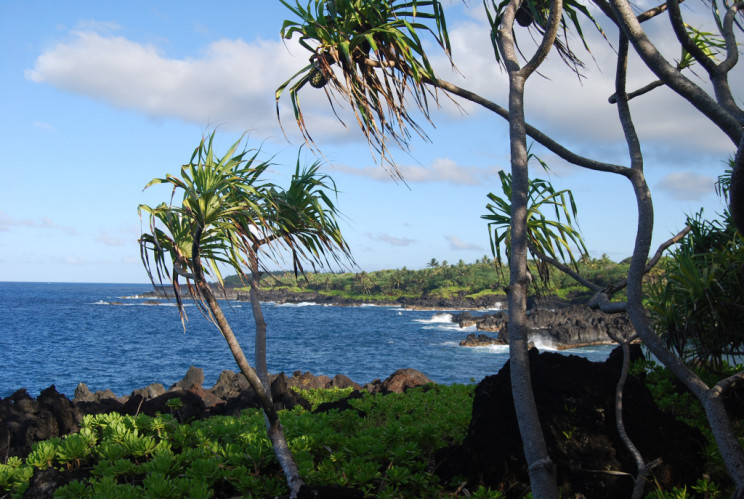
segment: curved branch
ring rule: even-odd
[[[714,60],[705,53],[690,37],[685,27],[685,23],[682,16],[678,0],[668,0],[668,7],[669,18],[674,32],[683,49],[689,53],[711,76],[719,71]]]
[[[595,294],[586,304],[592,308],[598,308],[606,313],[616,313],[623,312],[626,306],[626,302],[612,302],[608,299],[617,292],[623,289],[627,286],[627,278],[621,280],[616,283],[603,288],[597,284],[590,281],[582,276],[569,266],[559,261],[544,254],[532,245],[529,246],[530,251],[541,260],[555,267],[560,271],[570,276],[580,284],[595,292]],[[690,232],[691,227],[688,225],[677,234],[668,240],[660,244],[653,257],[649,259],[644,270],[645,275],[657,264],[664,252],[672,245],[677,243]]]
[[[627,100],[630,100],[634,98],[645,94],[655,89],[664,85],[664,82],[660,80],[656,80],[628,94],[627,95]],[[611,104],[617,103],[617,92],[608,98],[608,102]]]
[[[548,22],[547,28],[544,33],[540,44],[532,58],[521,68],[520,73],[526,80],[542,63],[555,43],[559,27],[561,23],[563,10],[563,0],[551,0]]]
[[[615,95],[618,97],[617,102],[617,109],[619,118],[626,140],[628,147],[631,160],[631,168],[638,170],[642,170],[643,166],[643,158],[639,141],[631,115],[626,92],[626,88],[627,65],[629,42],[622,30],[619,35],[619,50],[617,59],[615,85]]]
[[[602,162],[581,156],[569,150],[548,136],[532,125],[525,124],[527,135],[561,158],[574,165],[597,171],[625,175],[629,169],[625,166]],[[479,105],[495,113],[505,119],[509,120],[509,111],[505,108],[475,93],[444,80],[439,79],[427,80],[427,82],[441,89]]]
[[[735,66],[738,61],[738,48],[735,36],[733,30],[733,24],[737,12],[744,10],[744,2],[740,1],[731,7],[724,17],[723,30],[722,34],[725,39],[727,56],[725,60],[719,64],[720,70],[726,72],[730,71]]]
[[[611,0],[611,4],[622,29],[647,67],[653,71],[664,83],[690,103],[704,115],[719,127],[734,143],[738,144],[743,133],[741,123],[702,89],[683,75],[663,57],[644,32],[629,3],[624,0]]]

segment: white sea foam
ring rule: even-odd
[[[452,314],[446,313],[441,313],[433,315],[430,319],[416,319],[413,321],[425,324],[453,324],[452,320],[453,318]]]
[[[537,337],[533,338],[530,338],[530,340],[538,350],[543,351],[560,351],[556,347],[554,342],[547,338],[543,337]]]
[[[473,347],[473,351],[474,350],[478,352],[482,351],[486,353],[497,354],[508,354],[509,350],[509,345],[486,345],[488,346],[477,347]]]
[[[283,303],[275,305],[278,307],[302,307],[313,306],[317,306],[320,304],[313,302],[301,302],[297,303]]]
[[[446,341],[444,342],[436,344],[440,346],[451,347],[459,347],[459,342],[455,341]]]

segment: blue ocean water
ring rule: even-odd
[[[202,316],[193,304],[187,305],[188,321],[184,332],[175,303],[160,299],[156,305],[140,296],[151,289],[151,285],[123,284],[0,283],[0,397],[6,397],[19,388],[26,388],[33,397],[53,383],[62,394],[72,397],[78,382],[85,382],[92,391],[110,389],[119,396],[158,381],[168,387],[182,378],[191,365],[204,369],[206,387],[213,386],[222,370],[237,368],[225,341],[217,329]],[[305,303],[296,305],[265,303],[263,308],[268,328],[268,371],[291,373],[296,370],[328,375],[343,374],[362,384],[377,378],[384,379],[399,368],[412,367],[423,372],[436,382],[447,384],[476,382],[500,369],[509,357],[507,347],[464,348],[457,344],[475,328],[461,329],[450,321],[452,311],[417,311],[391,307],[334,307]],[[231,302],[226,313],[250,362],[253,358],[255,328],[249,303]],[[561,352],[584,356],[594,360],[605,360],[611,347],[591,347]]]

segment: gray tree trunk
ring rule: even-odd
[[[510,252],[510,281],[508,297],[510,370],[513,399],[529,473],[533,496],[543,498],[558,498],[554,464],[549,457],[539,418],[532,387],[528,349],[528,336],[526,306],[530,277],[527,270],[527,230],[526,225],[528,178],[526,137],[524,128],[523,99],[524,79],[512,76],[510,96],[510,124],[512,187],[511,247]]]
[[[270,391],[265,389],[255,370],[249,364],[246,357],[225,316],[205,278],[200,259],[199,240],[200,242],[201,231],[196,232],[192,252],[192,261],[194,269],[194,281],[213,315],[215,323],[226,340],[232,354],[241,371],[259,398],[266,419],[268,435],[271,441],[277,459],[285,475],[291,498],[296,498],[303,483],[298,468],[288,445],[277,412],[274,408],[270,395]]]
[[[260,303],[259,284],[261,274],[258,267],[258,261],[256,260],[251,263],[251,282],[249,294],[255,324],[256,328],[254,352],[257,373],[269,396],[271,399],[271,394],[267,364],[267,335],[266,337],[267,327]]]

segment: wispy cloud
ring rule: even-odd
[[[294,74],[302,64],[287,49],[295,44],[261,40],[249,43],[240,39],[217,40],[205,47],[198,58],[170,58],[157,45],[141,43],[111,33],[118,26],[89,22],[82,29],[71,32],[69,38],[56,44],[38,56],[32,68],[25,71],[25,76],[29,81],[48,84],[65,91],[102,101],[119,108],[132,110],[153,118],[172,118],[201,124],[218,123],[232,128],[257,130],[267,137],[280,134],[276,118],[274,91],[288,76]],[[308,120],[313,120],[316,134],[322,136],[328,124],[322,120],[314,120],[313,108],[327,110],[324,95],[318,92],[304,95]],[[283,104],[281,109],[288,125],[294,121],[292,111]],[[333,119],[334,133],[344,135],[349,133]]]
[[[35,121],[33,124],[34,127],[47,131],[52,132],[56,132],[57,130],[54,126],[48,123],[40,121]]]
[[[101,230],[98,236],[96,237],[96,241],[107,246],[124,246],[128,243],[132,242],[131,238],[127,238],[120,236],[114,236],[110,234],[105,230]]]
[[[482,251],[485,249],[483,247],[477,244],[464,242],[456,236],[452,235],[446,235],[445,238],[450,244],[450,249],[457,251]]]
[[[75,228],[58,224],[48,217],[44,217],[33,219],[17,219],[0,211],[0,231],[7,231],[14,227],[20,227],[35,228],[47,230],[58,230],[71,235],[78,235],[79,233]]]
[[[399,169],[406,183],[417,183],[438,182],[465,185],[478,185],[498,177],[498,168],[479,168],[458,165],[454,160],[447,158],[436,158],[428,167],[413,165],[400,165]],[[373,166],[357,168],[339,164],[334,164],[328,167],[332,170],[382,181],[395,181],[386,170],[378,166]]]
[[[667,192],[673,198],[679,200],[700,200],[705,196],[713,193],[714,189],[715,179],[707,176],[689,172],[676,172],[665,176],[656,186],[661,191]]]
[[[367,233],[367,237],[373,240],[383,242],[393,246],[408,246],[416,242],[416,240],[411,239],[404,237],[398,237],[387,234],[381,233],[375,234]]]

